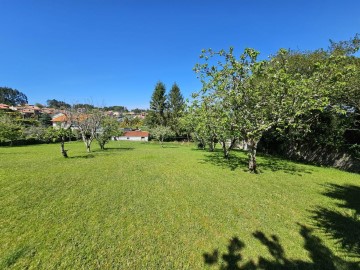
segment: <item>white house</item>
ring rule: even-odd
[[[124,133],[123,136],[117,137],[115,137],[115,140],[120,140],[137,141],[148,141],[149,137],[149,132],[143,131],[128,131]]]

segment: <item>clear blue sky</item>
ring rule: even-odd
[[[239,54],[245,47],[252,47],[260,51],[263,58],[275,52],[281,47],[294,49],[309,50],[328,46],[328,40],[346,40],[360,32],[360,0],[314,0],[310,1],[304,0],[236,0],[115,0],[0,0],[0,85],[18,89],[27,95],[30,103],[45,103],[47,99],[56,99],[68,102],[91,103],[97,105],[123,105],[129,108],[147,107],[156,82],[160,80],[164,82],[169,90],[173,82],[177,82],[184,96],[189,97],[191,93],[200,89],[201,85],[192,69],[197,61],[202,48],[222,49],[233,45]]]

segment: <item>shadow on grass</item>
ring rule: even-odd
[[[102,150],[103,149],[96,149],[91,152],[117,152],[126,151],[133,150],[136,148],[128,147],[106,147],[106,148]]]
[[[88,159],[95,158],[95,155],[91,154],[86,154],[88,155],[74,156],[69,156],[68,159]]]
[[[262,173],[267,171],[271,171],[273,172],[278,171],[282,171],[289,174],[297,175],[301,176],[304,174],[311,174],[311,170],[300,165],[295,164],[286,160],[276,157],[259,155],[262,159],[257,161],[258,169],[258,173]],[[233,152],[227,159],[223,157],[222,151],[216,150],[217,151],[207,153],[202,161],[204,163],[209,163],[224,168],[228,168],[233,171],[239,168],[244,171],[248,171],[248,159],[246,155],[245,157],[245,152],[233,150]]]
[[[326,190],[322,194],[337,201],[335,204],[337,208],[330,208],[318,207],[316,210],[312,211],[315,225],[327,234],[333,240],[337,241],[347,253],[360,258],[360,187],[352,185],[344,185],[344,186],[333,184],[326,184]]]
[[[241,253],[245,247],[245,243],[236,237],[231,239],[227,248],[227,252],[222,254],[216,249],[212,252],[203,254],[204,263],[211,266],[217,267],[222,270],[254,270],[258,269],[275,270],[285,270],[289,269],[306,270],[321,270],[359,270],[360,268],[359,263],[348,262],[336,256],[322,243],[321,239],[313,235],[312,231],[304,225],[300,225],[300,234],[304,240],[304,248],[308,253],[311,261],[295,260],[287,257],[284,249],[280,242],[279,237],[275,235],[267,236],[261,231],[254,232],[253,235],[262,244],[267,248],[271,258],[267,258],[260,256],[255,260],[250,260],[246,262],[243,262],[243,257]]]
[[[36,252],[36,250],[28,246],[24,246],[19,248],[8,255],[3,262],[0,263],[0,267],[2,267],[2,269],[10,268],[13,265],[20,259],[24,257],[29,257],[31,258],[35,256]]]

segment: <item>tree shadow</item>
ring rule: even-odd
[[[71,156],[67,158],[71,159],[88,159],[95,158],[95,155],[91,154],[87,154],[88,155],[75,156]]]
[[[297,164],[292,161],[285,160],[277,157],[269,156],[261,156],[264,158],[258,163],[259,165],[260,170],[276,172],[274,171],[282,171],[288,174],[297,175],[301,176],[304,174],[311,174],[312,170],[299,164]]]
[[[240,167],[241,168],[245,168],[244,171],[247,167],[248,163],[248,161],[246,157],[240,157],[232,155],[231,154],[228,158],[224,158],[222,152],[218,151],[214,151],[214,152],[209,153],[204,156],[204,159],[201,160],[202,163],[209,163],[213,165],[219,166],[223,168],[228,168],[233,171]]]
[[[91,151],[94,152],[115,152],[126,151],[133,150],[136,148],[130,147],[107,147],[104,149],[96,149]]]
[[[304,249],[306,249],[309,255],[310,261],[295,260],[287,257],[284,249],[280,242],[279,237],[275,235],[267,236],[262,231],[257,231],[253,233],[253,236],[261,242],[267,248],[271,258],[260,256],[255,260],[250,260],[242,263],[243,258],[241,251],[245,248],[245,244],[241,240],[234,236],[227,247],[227,252],[222,254],[216,249],[212,252],[203,254],[204,263],[207,265],[219,267],[220,270],[255,270],[259,269],[274,270],[286,270],[290,269],[305,270],[359,270],[360,266],[359,263],[348,262],[334,255],[329,248],[326,247],[318,237],[313,235],[312,230],[303,225],[300,225],[300,234],[304,240]]]
[[[352,185],[344,185],[344,186],[333,184],[326,184],[326,191],[322,194],[337,201],[334,206],[338,207],[335,209],[320,207],[313,211],[313,218],[316,226],[326,233],[329,237],[339,243],[343,249],[353,256],[360,257],[360,187]]]
[[[274,172],[278,171],[282,171],[289,174],[302,176],[304,174],[311,174],[311,169],[305,167],[300,165],[295,164],[286,160],[276,157],[263,156],[259,156],[263,158],[257,162],[258,166],[258,173],[263,173],[267,171],[271,171]],[[202,163],[209,163],[224,168],[228,168],[233,171],[239,168],[244,171],[248,171],[248,159],[245,155],[241,156],[233,154],[226,158],[223,157],[223,153],[219,150],[215,150],[214,152],[211,152],[205,155],[204,159],[201,160]],[[233,152],[244,153],[243,151],[237,151],[233,150]]]

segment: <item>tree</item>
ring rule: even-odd
[[[11,146],[15,140],[19,139],[22,135],[22,128],[20,124],[14,119],[8,115],[4,114],[0,114],[0,141],[9,141]]]
[[[47,106],[52,108],[61,109],[70,109],[71,107],[71,105],[67,103],[66,103],[63,101],[59,101],[55,99],[51,99],[53,100],[47,100]]]
[[[164,139],[168,138],[174,135],[173,131],[168,127],[159,125],[151,129],[150,133],[155,139],[159,141],[162,147],[163,147],[163,143]]]
[[[48,129],[46,135],[49,138],[53,136],[53,138],[59,138],[60,140],[61,150],[61,154],[62,154],[64,158],[68,158],[67,151],[69,150],[65,150],[65,142],[66,138],[70,137],[72,133],[71,127],[72,128],[74,124],[73,112],[71,110],[67,110],[64,114],[63,120],[60,125],[61,126],[56,129],[52,129],[50,126]]]
[[[50,115],[46,113],[44,113],[40,115],[39,120],[39,121],[43,127],[48,127],[52,125],[52,121],[51,121],[52,119]]]
[[[168,107],[167,112],[168,124],[178,137],[180,134],[180,123],[179,121],[183,114],[184,109],[185,105],[184,99],[180,91],[180,89],[176,83],[174,83],[169,93],[168,98]]]
[[[167,108],[166,94],[166,90],[165,85],[161,82],[160,81],[156,84],[150,103],[150,110],[146,120],[149,127],[154,127],[158,125],[162,125],[165,126],[166,124],[166,117],[165,113]]]
[[[282,49],[268,61],[257,61],[259,53],[253,49],[245,49],[238,59],[233,55],[233,47],[228,52],[223,50],[216,52],[211,50],[204,50],[201,56],[206,63],[196,65],[195,70],[200,76],[203,86],[199,94],[201,103],[210,98],[216,103],[216,108],[223,110],[222,117],[239,135],[247,143],[249,156],[249,169],[252,173],[257,171],[256,156],[257,145],[264,132],[275,126],[283,127],[302,124],[299,116],[315,110],[322,110],[329,105],[328,89],[337,89],[343,87],[348,73],[352,70],[339,65],[340,57],[332,54],[324,63],[312,62],[312,68],[316,71],[310,76],[305,74],[289,72],[288,51]],[[215,135],[217,125],[214,126]],[[223,125],[221,120],[218,125]],[[337,75],[341,71],[341,76]]]
[[[101,111],[96,109],[94,110],[89,110],[89,111],[85,109],[81,112],[74,112],[72,117],[74,125],[77,127],[79,132],[86,147],[86,151],[89,152],[91,151],[91,144],[95,137],[100,127],[101,122],[104,115]]]
[[[14,106],[22,104],[26,104],[28,101],[27,96],[23,93],[15,89],[10,88],[6,87],[0,87],[0,103],[1,103]]]
[[[108,116],[103,115],[105,116],[103,117],[102,117],[99,130],[95,133],[95,138],[99,144],[100,147],[103,151],[105,148],[105,144],[114,136],[119,136],[121,133],[119,129],[119,124],[115,118]]]

